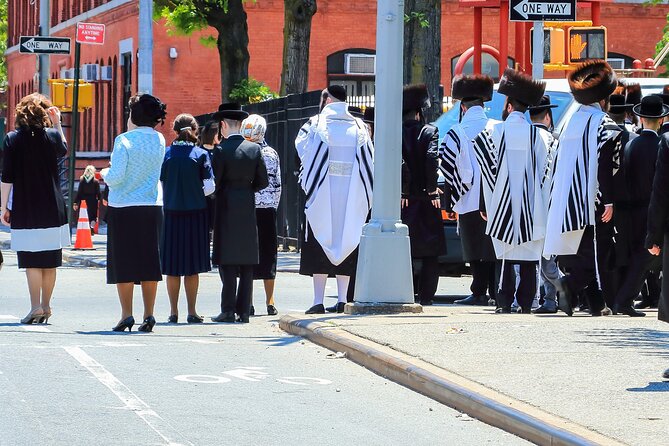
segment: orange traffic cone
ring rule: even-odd
[[[74,249],[80,250],[93,249],[92,239],[91,235],[90,224],[88,217],[87,206],[85,200],[82,200],[80,205],[79,216],[77,227],[76,238]]]

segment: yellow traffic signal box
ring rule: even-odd
[[[72,112],[74,91],[74,80],[70,79],[51,79],[49,81],[51,88],[51,95],[52,103],[62,111]],[[81,112],[94,106],[94,88],[93,84],[80,81],[79,86],[78,107]]]
[[[565,64],[565,33],[563,29],[550,27],[546,27],[544,30],[544,37],[543,60],[544,64]],[[534,29],[532,27],[531,32],[533,33]],[[532,52],[535,50],[532,46]]]
[[[567,29],[568,37],[568,63],[573,64],[577,64],[589,60],[595,59],[606,60],[607,56],[607,34],[605,26],[597,27],[571,27]]]

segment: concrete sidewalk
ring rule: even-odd
[[[630,318],[622,316],[595,318],[577,313],[572,319],[562,315],[495,315],[491,307],[464,307],[445,305],[424,308],[426,313],[419,315],[369,316],[332,316],[310,319],[300,314],[282,318],[282,328],[316,326],[333,329],[356,335],[360,345],[372,340],[377,349],[366,346],[362,349],[370,360],[378,359],[387,347],[401,355],[406,355],[434,366],[472,382],[472,389],[479,385],[498,393],[502,405],[505,395],[525,404],[516,405],[527,415],[539,419],[547,412],[608,437],[630,445],[669,445],[669,406],[667,402],[669,383],[662,380],[661,374],[669,365],[669,327],[657,321],[656,311],[650,311],[646,318]],[[414,364],[407,371],[410,375],[422,368]],[[579,442],[563,443],[554,439],[552,444],[584,444]],[[591,444],[609,444],[601,440],[591,440]],[[430,380],[419,373],[419,380]],[[564,428],[559,422],[552,425]]]
[[[97,234],[92,237],[94,250],[85,250],[63,249],[63,262],[71,266],[78,266],[98,268],[106,268],[107,262],[106,258],[107,254],[107,234]],[[300,254],[295,252],[279,252],[277,263],[277,272],[299,272]],[[0,228],[0,249],[5,250],[10,250],[11,238],[9,228],[2,226]],[[74,244],[75,237],[73,236],[72,240]]]

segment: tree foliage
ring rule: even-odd
[[[243,80],[234,86],[230,93],[229,98],[231,100],[239,103],[243,105],[259,102],[270,99],[276,98],[277,94],[271,91],[269,87],[263,83],[253,78]]]
[[[8,0],[0,0],[0,88],[5,88],[7,84],[7,73],[6,60],[4,54],[7,48],[8,34],[7,36],[8,26]]]

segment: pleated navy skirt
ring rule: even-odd
[[[164,211],[164,222],[162,238],[161,261],[162,273],[171,276],[187,276],[211,271],[210,252],[209,221],[207,209],[187,212]]]

